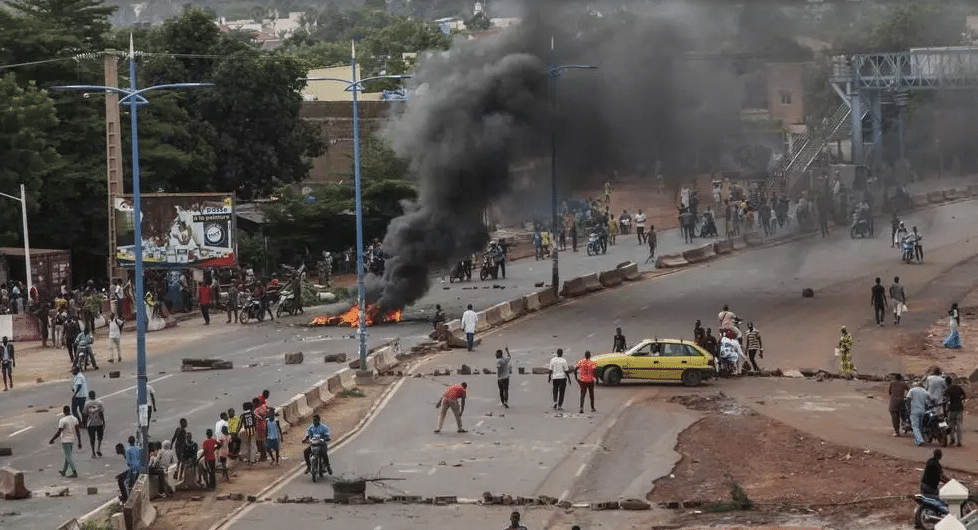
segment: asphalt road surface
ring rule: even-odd
[[[475,368],[492,367],[494,350],[509,345],[518,367],[544,366],[556,347],[563,347],[573,362],[587,349],[597,352],[609,350],[614,327],[622,326],[630,343],[644,337],[691,337],[693,320],[701,319],[710,327],[723,303],[766,331],[767,364],[789,368],[812,366],[836,369],[832,351],[842,322],[856,335],[856,366],[864,372],[883,372],[900,368],[900,361],[884,350],[861,346],[861,336],[881,333],[872,320],[869,291],[874,275],[903,274],[910,299],[926,299],[946,286],[928,282],[978,252],[978,241],[969,240],[978,217],[973,201],[916,212],[906,220],[919,227],[925,238],[925,264],[903,265],[885,237],[858,241],[839,231],[826,239],[817,238],[744,253],[705,265],[575,300],[486,334],[476,352],[451,352],[428,359],[421,371],[467,364]],[[544,494],[577,502],[644,495],[654,479],[669,472],[676,456],[672,449],[678,432],[695,419],[695,414],[673,406],[628,408],[634,401],[692,390],[662,385],[635,383],[597,389],[598,413],[575,413],[576,387],[571,386],[565,414],[552,411],[545,375],[514,375],[510,410],[499,407],[494,377],[487,375],[405,379],[394,397],[356,439],[334,451],[333,468],[339,476],[402,477],[407,480],[393,484],[407,493],[477,498],[485,491],[528,496]],[[360,514],[358,528],[427,528],[449,508],[417,508],[408,519],[399,506],[346,507],[338,513]],[[305,512],[262,503],[245,513],[232,527],[251,530],[275,524],[308,525],[334,511],[332,506],[309,507]],[[441,434],[433,434],[436,401],[447,383],[466,379],[470,385],[464,422],[470,433],[456,435],[450,423]],[[279,495],[324,497],[331,494],[329,487],[302,474],[273,493]],[[506,520],[489,520],[480,512],[460,512],[454,526],[475,529],[500,528]],[[965,284],[954,283],[940,297],[960,296]],[[698,391],[712,392],[728,383],[712,381]],[[802,287],[814,288],[816,299],[801,298]]]

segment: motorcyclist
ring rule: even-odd
[[[943,473],[943,469],[940,463],[942,456],[942,449],[935,449],[932,457],[927,462],[921,479],[920,486],[921,494],[930,497],[938,497],[940,485],[949,481],[949,478]]]
[[[913,244],[916,257],[917,261],[922,261],[922,255],[923,255],[921,242],[922,238],[916,226],[912,227],[912,232],[908,236]]]
[[[726,332],[730,332],[734,333],[734,339],[740,340],[741,332],[736,326],[737,317],[734,313],[730,311],[728,305],[724,305],[722,310],[718,315],[718,330],[721,334],[725,334]]]
[[[623,210],[623,212],[619,218],[619,223],[621,234],[626,235],[631,234],[631,223],[632,219],[627,210]]]
[[[94,342],[91,333],[89,329],[86,328],[77,335],[74,342],[75,348],[75,360],[78,366],[86,366],[86,356],[91,363],[94,370],[99,370],[93,352],[92,346]]]
[[[898,247],[902,249],[902,243],[904,239],[908,234],[908,231],[903,221],[900,221],[897,229],[895,235],[895,243]]]
[[[306,436],[301,443],[308,443],[311,439],[316,437],[320,438],[322,443],[318,446],[320,461],[325,464],[326,471],[329,475],[333,474],[328,456],[327,448],[327,444],[330,440],[330,433],[329,429],[326,425],[321,423],[320,415],[313,415],[312,424],[306,429]],[[312,451],[312,447],[308,446],[303,450],[303,455],[306,465],[306,469],[305,473],[310,473],[310,458]]]

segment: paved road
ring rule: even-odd
[[[520,366],[543,366],[555,346],[563,345],[573,360],[585,349],[607,350],[614,327],[620,325],[632,341],[647,336],[690,336],[693,320],[700,318],[709,325],[721,304],[729,302],[738,313],[763,323],[770,349],[785,366],[834,365],[830,352],[838,322],[867,322],[868,307],[827,308],[810,315],[798,293],[804,285],[818,290],[817,303],[844,302],[856,290],[867,289],[866,279],[880,263],[898,267],[898,255],[880,240],[854,241],[839,232],[827,240],[810,240],[749,252],[649,281],[592,295],[518,322],[489,336],[478,354],[454,353],[434,357],[428,366],[493,365],[489,352],[509,344]],[[686,420],[671,411],[653,412],[651,417],[633,417],[623,405],[638,394],[669,391],[667,387],[632,385],[599,391],[599,414],[555,416],[549,409],[548,388],[542,376],[517,376],[512,409],[499,416],[491,376],[477,376],[467,417],[468,426],[482,422],[468,438],[449,435],[432,438],[433,405],[445,381],[425,379],[408,380],[388,410],[362,435],[364,459],[339,451],[337,471],[352,473],[396,472],[413,477],[405,489],[430,492],[449,486],[463,495],[477,496],[487,489],[508,489],[586,499],[591,492],[580,484],[591,481],[601,496],[632,496],[654,477],[630,474],[629,461],[642,458],[648,469],[669,469],[673,434],[642,441],[649,450],[620,458],[590,458],[585,450],[596,447],[613,424],[622,428],[621,448],[651,425],[666,425],[665,433],[680,431]],[[273,389],[273,403],[308,387],[333,369],[311,359],[301,366],[284,366],[281,354],[298,349],[308,352],[353,351],[350,330],[293,328],[278,322],[218,331],[195,347],[176,350],[151,360],[149,368],[161,409],[151,430],[154,437],[169,437],[178,418],[187,417],[194,426],[210,426],[219,411],[237,405],[265,388]],[[47,384],[4,394],[0,440],[13,446],[14,456],[1,462],[26,471],[29,486],[38,492],[69,486],[73,496],[57,499],[35,498],[18,504],[19,516],[0,516],[0,526],[33,527],[88,511],[114,495],[113,475],[123,466],[120,458],[111,455],[111,446],[129,434],[133,413],[133,363],[123,363],[123,379],[92,379],[89,386],[105,398],[109,424],[104,459],[90,461],[88,443],[77,459],[84,482],[59,478],[60,451],[44,443],[55,429],[57,409],[66,402],[69,390],[64,383]],[[957,242],[955,252],[970,251],[975,244],[964,240],[978,219],[978,211],[970,201],[918,212],[909,220],[923,229],[928,250]],[[393,337],[408,342],[422,338],[429,326],[421,321],[371,329],[372,345]],[[220,357],[235,362],[234,371],[179,373],[180,357]],[[801,316],[812,319],[813,328],[800,349],[798,336],[778,336],[777,327]],[[937,275],[954,260],[929,251],[927,264],[905,268],[923,277]],[[526,278],[536,267],[549,272],[549,265],[531,260],[511,265],[510,277]],[[623,245],[622,255],[580,259],[580,267],[606,259],[609,266],[628,258]],[[622,480],[609,480],[603,471],[590,471],[584,464],[616,470]],[[885,368],[894,361],[883,356],[868,363],[867,368]],[[513,298],[513,290],[485,290],[502,299]],[[100,495],[82,496],[83,486],[99,485]],[[459,296],[464,292],[435,291],[428,298]],[[465,462],[461,468],[436,465],[441,461]],[[516,281],[531,291],[533,280]],[[646,461],[657,454],[665,455],[661,461]],[[423,471],[400,473],[411,466]],[[50,408],[46,413],[32,412],[41,407]],[[631,253],[645,253],[636,244]]]
[[[561,345],[575,361],[585,349],[608,350],[614,326],[621,326],[632,342],[643,337],[690,337],[695,318],[711,325],[720,306],[725,302],[766,329],[770,364],[835,367],[831,352],[840,322],[846,322],[859,339],[863,333],[876,333],[868,303],[870,279],[880,271],[898,267],[919,282],[958,264],[960,255],[978,253],[978,241],[968,240],[978,218],[972,201],[920,212],[907,219],[924,231],[929,251],[926,265],[900,265],[899,256],[883,239],[853,240],[842,234],[744,253],[700,267],[578,299],[487,334],[477,353],[453,352],[430,358],[422,371],[468,364],[477,368],[492,366],[492,352],[508,344],[519,367],[543,366],[554,348]],[[484,490],[522,495],[546,494],[579,502],[642,495],[654,479],[672,469],[676,434],[696,418],[695,414],[673,406],[628,408],[633,400],[660,398],[670,393],[711,392],[729,384],[713,381],[698,389],[640,384],[598,389],[599,414],[555,414],[550,408],[545,376],[515,376],[511,409],[505,411],[497,404],[493,376],[465,376],[471,386],[465,421],[472,433],[433,435],[434,403],[445,384],[460,377],[407,379],[381,414],[354,441],[334,452],[334,468],[340,475],[405,476],[401,490],[420,495],[449,494],[477,498]],[[272,523],[309,524],[325,513],[321,507],[294,513],[273,505],[259,505],[233,526],[247,530],[265,528]],[[377,528],[423,528],[432,509],[420,509],[416,518],[404,519],[395,507],[348,508],[377,522]],[[275,494],[329,496],[329,486],[314,484],[303,474]],[[856,358],[865,371],[886,370],[901,363],[882,351]],[[473,513],[455,524],[473,529],[498,528],[498,523]],[[816,307],[803,305],[814,302],[799,295],[806,285],[817,290]],[[796,331],[806,324],[812,325],[803,342]],[[922,283],[907,285],[911,296],[918,296]]]

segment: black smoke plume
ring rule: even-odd
[[[419,181],[419,196],[389,227],[382,246],[389,256],[383,278],[371,278],[367,300],[388,309],[410,306],[428,291],[432,267],[448,267],[462,257],[483,249],[490,237],[481,219],[484,210],[511,194],[513,165],[530,160],[548,160],[552,127],[558,134],[558,168],[561,194],[572,191],[582,176],[618,168],[636,174],[660,166],[665,174],[679,177],[721,160],[730,137],[740,135],[744,69],[729,58],[708,56],[721,46],[746,47],[762,35],[744,33],[736,10],[720,13],[716,4],[662,4],[652,12],[589,12],[575,2],[563,10],[558,2],[533,1],[521,24],[487,40],[465,43],[444,56],[423,61],[413,81],[416,91],[399,116],[393,118],[383,134],[398,155],[406,159]],[[568,70],[557,80],[557,113],[550,114],[549,64],[591,64],[599,70]],[[551,36],[556,46],[556,60],[551,53]]]

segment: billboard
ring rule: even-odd
[[[236,265],[236,251],[234,205],[232,194],[141,194],[142,251],[144,268],[231,267]],[[134,267],[134,213],[131,195],[120,195],[115,198],[113,208],[116,224],[116,262],[119,267]]]

